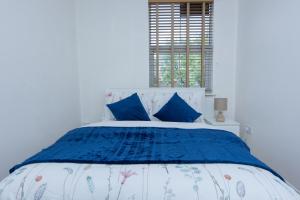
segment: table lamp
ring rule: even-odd
[[[216,116],[216,121],[219,122],[224,122],[225,120],[225,118],[223,114],[224,113],[222,112],[227,110],[227,98],[215,98],[214,101],[214,110],[218,112]]]

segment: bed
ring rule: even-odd
[[[19,164],[12,167],[10,175],[0,182],[0,199],[6,200],[19,199],[59,199],[86,200],[90,199],[117,200],[182,200],[187,199],[204,200],[265,199],[300,200],[300,194],[277,173],[268,166],[251,155],[249,148],[241,139],[232,133],[222,130],[217,130],[212,126],[207,124],[200,118],[195,123],[163,122],[153,119],[149,121],[115,121],[112,115],[106,109],[104,121],[90,124],[70,131],[54,144]],[[142,102],[150,116],[167,100],[175,89],[163,90],[148,90],[139,90]],[[203,91],[179,90],[181,96],[196,109],[201,110],[205,104]],[[134,90],[108,90],[105,96],[107,103],[116,101],[131,93]]]

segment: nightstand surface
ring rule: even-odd
[[[218,126],[225,126],[238,125],[239,127],[240,123],[238,122],[230,119],[226,119],[225,122],[218,122],[214,119],[205,119],[206,122],[211,125]]]
[[[238,136],[240,136],[240,123],[236,121],[230,119],[226,119],[225,122],[216,122],[216,120],[214,119],[205,119],[205,122],[208,124],[216,127],[216,129],[220,129],[228,131],[233,133],[237,135]]]

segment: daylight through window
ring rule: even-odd
[[[212,89],[212,71],[213,49],[213,1],[211,0],[176,2],[165,0],[149,0],[149,27],[150,37],[149,41],[150,53],[150,87],[205,87],[208,92]]]

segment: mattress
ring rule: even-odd
[[[300,195],[296,190],[271,171],[255,166],[233,163],[189,163],[125,164],[102,164],[62,162],[38,162],[21,165],[14,170],[10,175],[0,182],[0,199],[32,199],[36,200],[43,199],[72,199],[77,200],[84,199],[125,200],[129,199],[144,200],[154,200],[161,199],[165,200],[202,199],[206,200],[237,199],[265,199],[300,200]],[[200,129],[207,130],[216,128],[204,123],[177,123],[155,122],[116,122],[106,121],[88,125],[84,127],[152,127],[186,129]]]

